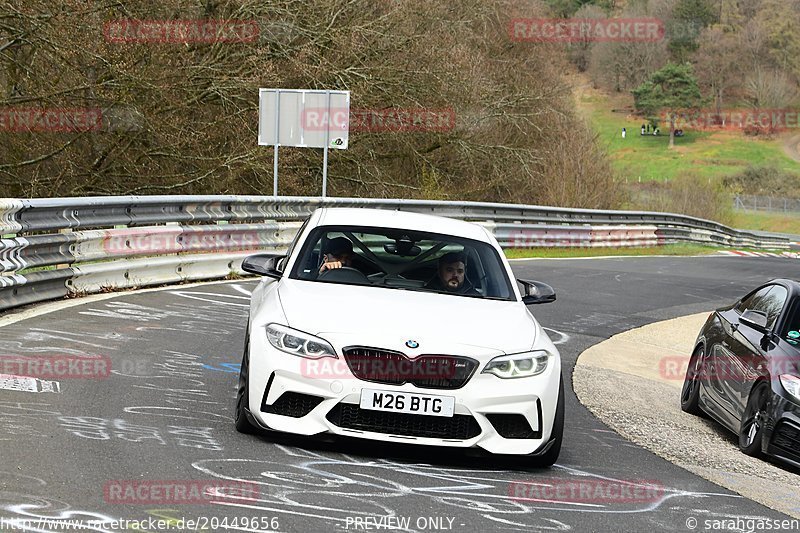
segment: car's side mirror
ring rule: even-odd
[[[522,300],[525,305],[548,303],[552,302],[556,300],[556,294],[554,289],[549,285],[538,281],[517,279],[517,280],[524,288],[524,292]]]
[[[768,332],[767,326],[768,318],[765,312],[754,310],[746,309],[739,318],[740,322],[751,327],[759,332],[766,333]]]
[[[265,276],[276,279],[280,279],[283,275],[282,271],[278,269],[278,264],[286,256],[271,254],[257,254],[246,257],[242,263],[242,269],[246,272],[262,276]]]

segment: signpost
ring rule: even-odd
[[[349,115],[350,91],[278,89],[259,89],[259,112],[258,145],[274,146],[274,176],[273,193],[276,197],[278,193],[278,146],[317,148],[324,148],[323,167],[322,198],[327,196],[327,165],[329,148],[340,149],[347,149],[349,137]]]

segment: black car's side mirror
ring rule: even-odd
[[[740,322],[751,327],[756,330],[762,333],[768,333],[767,325],[768,319],[767,314],[761,311],[746,309],[739,318]]]
[[[279,279],[283,276],[283,272],[278,269],[278,264],[286,256],[271,254],[257,254],[246,257],[242,263],[242,269],[246,272],[262,276],[266,276],[275,279]]]
[[[556,300],[556,294],[554,289],[549,285],[538,281],[517,279],[517,280],[524,288],[524,292],[522,302],[526,305],[549,303]]]

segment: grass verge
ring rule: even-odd
[[[800,235],[800,217],[796,214],[791,215],[787,214],[764,212],[742,211],[733,211],[731,215],[732,219],[732,227],[748,230],[757,230]]]
[[[602,144],[606,146],[614,168],[620,177],[629,183],[670,180],[678,175],[690,172],[709,179],[738,173],[751,165],[761,165],[768,161],[786,171],[800,174],[800,164],[787,156],[783,150],[783,139],[779,137],[769,139],[749,137],[737,131],[702,132],[685,129],[685,136],[675,140],[674,150],[668,150],[669,136],[668,125],[660,124],[661,136],[640,135],[642,119],[626,112],[616,112],[611,109],[627,109],[632,103],[632,97],[628,94],[610,96],[600,91],[586,87],[578,96],[577,105],[582,114],[589,119]],[[624,126],[627,130],[627,138],[622,140],[621,131]]]

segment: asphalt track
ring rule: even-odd
[[[514,261],[516,275],[548,282],[557,289],[558,302],[530,308],[560,346],[568,389],[565,444],[556,467],[539,471],[521,463],[458,451],[337,439],[330,443],[308,438],[246,436],[234,432],[232,414],[251,281],[172,288],[155,292],[126,294],[23,320],[0,329],[1,354],[34,357],[67,355],[109,357],[113,371],[106,378],[58,380],[59,392],[0,390],[0,529],[23,531],[65,531],[36,520],[45,519],[106,521],[90,531],[115,531],[111,519],[199,518],[209,523],[182,531],[264,531],[268,525],[287,532],[371,531],[386,530],[481,532],[492,531],[705,531],[704,520],[784,519],[789,518],[696,476],[617,436],[580,405],[568,385],[575,358],[586,348],[617,333],[653,322],[707,310],[739,297],[746,290],[773,277],[797,277],[800,261],[781,258],[706,257],[702,258],[628,258]],[[224,484],[240,480],[258,484],[257,497],[223,491],[209,502],[177,505],[169,501],[120,503],[107,490],[125,480],[155,482],[192,480]],[[593,483],[597,487],[641,484],[644,480],[661,488],[643,498],[535,498],[531,501],[510,500],[509,490],[517,480],[552,487],[578,481]],[[234,517],[258,518],[257,527],[233,527]]]

